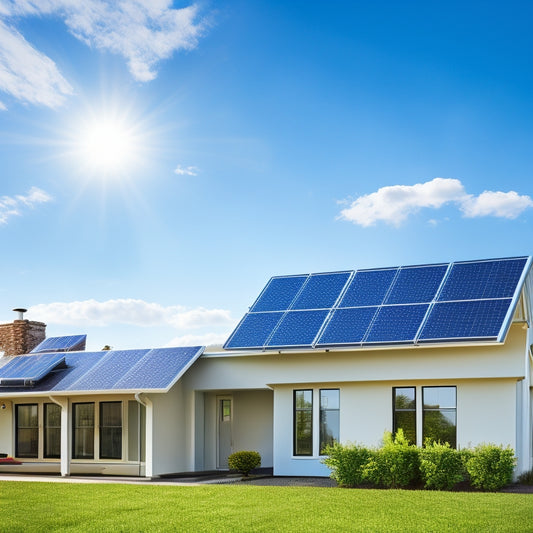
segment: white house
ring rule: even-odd
[[[533,467],[532,361],[531,342],[531,257],[513,258],[278,277],[272,278],[223,347],[205,349],[201,347],[99,352],[57,351],[54,346],[63,341],[47,339],[49,352],[35,348],[31,355],[5,357],[0,360],[0,451],[22,464],[0,463],[0,471],[55,471],[63,474],[91,472],[152,476],[226,468],[230,452],[247,449],[260,451],[263,467],[272,467],[275,475],[329,475],[320,458],[323,445],[336,441],[378,445],[384,431],[402,428],[412,442],[422,445],[426,437],[447,441],[461,448],[487,442],[512,446],[518,459],[517,474]]]

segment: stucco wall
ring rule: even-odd
[[[0,409],[0,453],[5,453],[12,457],[14,453],[13,444],[13,407],[11,402],[6,400],[0,400],[0,404],[5,404],[6,408],[4,409]]]

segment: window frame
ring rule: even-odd
[[[422,392],[422,444],[423,446],[426,439],[425,430],[426,412],[431,412],[452,411],[453,409],[454,415],[454,427],[455,431],[454,440],[456,442],[449,443],[452,448],[457,449],[457,385],[438,385],[434,386],[421,386]],[[454,407],[444,406],[445,407],[440,406],[437,408],[432,408],[426,409],[425,405],[425,401],[424,392],[427,389],[454,389]]]
[[[43,458],[48,459],[61,459],[61,414],[62,408],[57,404],[51,402],[43,403]],[[47,454],[47,446],[49,443],[49,436],[48,429],[59,429],[59,454]],[[59,426],[48,425],[48,411],[51,406],[59,410]]]
[[[72,432],[71,436],[72,440],[72,459],[81,460],[95,460],[95,442],[96,422],[95,418],[96,416],[95,401],[91,402],[76,402],[72,404],[72,425],[71,423]],[[77,416],[76,415],[77,406],[81,405],[92,405],[93,409],[92,418],[92,426],[79,426],[79,429],[83,429],[92,428],[92,455],[80,456],[76,454],[77,432],[78,427],[76,423]]]
[[[314,389],[294,389],[293,392],[293,457],[313,457],[314,453],[314,437],[313,433],[314,429]],[[310,438],[311,444],[309,453],[298,453],[298,413],[305,413],[303,412],[310,413]],[[300,393],[311,392],[311,407],[297,407],[297,394]]]
[[[124,423],[123,402],[119,399],[114,401],[100,401],[98,409],[99,414],[98,427],[99,460],[103,459],[108,460],[122,460],[123,454],[123,427]],[[120,454],[117,456],[105,455],[102,453],[103,449],[103,445],[105,441],[103,429],[116,429],[120,427]],[[103,410],[105,406],[111,404],[118,404],[120,412],[120,425],[103,425]]]
[[[323,429],[325,425],[322,419],[322,412],[337,412],[338,416],[337,421],[336,434],[333,438],[334,443],[338,443],[340,440],[340,388],[320,388],[319,391],[319,455],[322,456],[327,455],[322,451],[327,444],[323,442]],[[338,407],[334,408],[322,408],[322,391],[337,391],[337,397]]]
[[[418,436],[417,425],[417,386],[398,386],[392,388],[392,411],[393,415],[392,420],[392,428],[393,426],[392,434],[396,435],[397,430],[399,429],[396,418],[396,413],[401,412],[414,412],[414,440],[410,440],[410,444],[416,445]],[[400,389],[412,389],[414,392],[414,407],[407,409],[396,409],[396,391]],[[405,436],[405,430],[404,433]]]
[[[21,403],[15,405],[15,457],[27,459],[39,459],[39,403]],[[30,440],[30,446],[33,447],[33,442],[35,442],[36,449],[35,452],[31,451],[31,454],[20,454],[19,448],[21,439],[19,433],[21,429],[37,431],[37,437],[36,441]],[[19,426],[19,407],[34,407],[36,410],[36,416],[37,422],[35,426]]]

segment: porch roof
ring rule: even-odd
[[[24,385],[11,385],[7,381],[3,387],[0,383],[0,395],[54,394],[58,395],[101,392],[106,393],[167,392],[181,377],[203,352],[206,347],[200,346],[183,347],[129,350],[116,350],[92,352],[69,352],[60,354],[65,364],[51,368],[46,374]],[[0,370],[10,367],[9,363],[21,356],[0,357]],[[25,356],[29,363],[35,357],[35,365],[39,365],[39,356]]]

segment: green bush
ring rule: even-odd
[[[491,444],[483,444],[474,448],[472,456],[467,460],[466,465],[470,477],[471,483],[474,487],[489,491],[495,491],[500,489],[511,482],[516,461],[513,450],[509,447],[505,448]]]
[[[461,453],[450,447],[449,443],[427,442],[425,448],[420,449],[419,453],[420,461],[420,472],[426,488],[441,490],[450,490],[456,484],[464,480],[464,468]]]
[[[228,464],[230,468],[238,471],[244,475],[248,476],[250,472],[261,464],[261,457],[259,453],[255,451],[239,451],[232,454],[228,457]]]
[[[409,444],[400,428],[393,439],[391,432],[385,432],[383,447],[374,452],[363,469],[363,474],[368,480],[376,485],[393,488],[406,486],[418,480],[420,475],[419,466],[419,451],[417,447]]]
[[[517,479],[518,483],[526,485],[533,485],[533,469],[530,470],[522,473]]]
[[[328,456],[321,460],[331,471],[330,477],[336,480],[339,485],[345,487],[354,487],[363,484],[365,480],[363,473],[363,469],[373,452],[367,448],[356,444],[344,445],[337,443],[326,447],[324,453]]]

